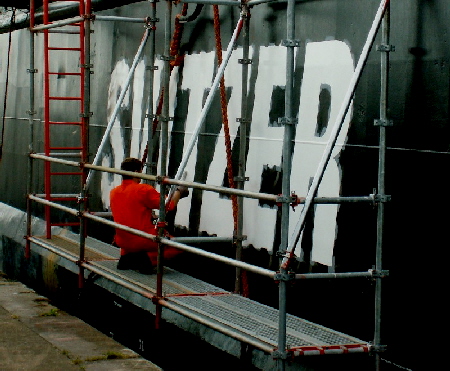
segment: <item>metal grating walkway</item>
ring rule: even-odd
[[[242,342],[246,342],[268,354],[277,347],[278,325],[278,310],[224,290],[212,285],[166,267],[163,282],[163,291],[165,296],[166,308],[185,316],[234,338]],[[289,344],[292,356],[315,354],[360,353],[369,351],[368,343],[356,338],[288,314],[287,319],[287,344]],[[88,237],[86,243],[86,256],[89,260],[89,264],[96,268],[96,273],[101,270],[120,279],[144,292],[145,299],[153,305],[150,299],[156,295],[156,275],[143,275],[133,271],[117,271],[116,266],[119,255],[119,249]],[[33,242],[45,249],[49,249],[55,253],[67,254],[73,257],[72,262],[78,258],[78,236],[64,230],[61,234],[49,239],[42,237],[33,237]]]

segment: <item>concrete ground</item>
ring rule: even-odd
[[[21,283],[7,279],[0,273],[0,370],[4,371],[29,370],[62,370],[66,371],[77,370],[97,371],[140,370],[162,371],[160,368],[90,326],[81,320],[66,313],[53,306],[46,298],[39,295]]]

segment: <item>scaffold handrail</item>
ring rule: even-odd
[[[272,202],[279,202],[279,195],[255,192],[238,189],[195,182],[191,182],[182,180],[171,179],[167,177],[163,177],[156,175],[152,175],[127,171],[109,167],[71,161],[39,154],[30,154],[31,159],[32,158],[82,168],[87,168],[93,170],[106,172],[121,175],[131,176],[145,180],[155,181],[170,185],[183,186],[224,194],[233,195]],[[372,204],[376,202],[375,194],[367,196],[339,197],[315,197],[313,201],[317,204],[328,204],[351,203],[363,202]],[[298,200],[299,205],[305,202],[305,200]]]
[[[122,225],[98,216],[93,215],[88,212],[81,212],[78,210],[67,207],[54,202],[31,195],[28,195],[29,199],[38,203],[64,211],[72,215],[89,219],[133,234],[154,241],[170,246],[201,256],[205,257],[236,267],[271,278],[275,276],[276,272],[263,268],[240,261],[235,260],[218,254],[213,253],[194,247],[163,237],[162,238],[145,232]]]

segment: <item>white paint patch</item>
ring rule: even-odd
[[[244,184],[246,190],[258,192],[261,184],[261,175],[264,165],[280,167],[281,163],[284,127],[269,127],[269,117],[273,88],[277,86],[285,87],[286,79],[285,67],[286,63],[286,47],[270,46],[260,49],[260,60],[255,90],[255,101],[252,119],[249,150],[246,174],[250,180]],[[254,245],[256,248],[263,247],[271,251],[275,235],[276,209],[258,207],[259,201],[254,199],[244,199],[244,233],[248,238],[247,243]]]
[[[203,105],[203,98],[206,89],[210,88],[213,79],[215,52],[206,53],[202,52],[198,54],[186,55],[184,62],[184,69],[182,87],[183,90],[190,90],[189,99],[189,105],[186,120],[184,144],[184,148],[186,148],[191,139],[199,118]],[[189,217],[189,206],[191,202],[192,191],[189,197],[179,204],[177,214],[176,223],[183,225],[188,225]],[[187,163],[186,168],[188,176],[186,180],[193,180],[195,173],[195,163],[197,156],[197,147],[195,146]]]
[[[306,50],[303,81],[302,83],[298,125],[296,137],[291,178],[291,188],[296,191],[298,195],[306,195],[310,183],[310,179],[314,176],[341,106],[354,70],[354,65],[349,48],[346,44],[340,41],[331,41],[307,43]],[[338,205],[316,205],[315,212],[313,238],[312,260],[327,265],[331,266],[337,226],[336,220]],[[318,193],[318,197],[335,197],[340,195],[341,176],[339,169],[338,157],[347,136],[351,114],[351,108],[345,120],[338,138],[329,163],[324,174]],[[327,129],[321,138],[315,135],[316,130],[320,91],[323,83],[331,87],[331,100],[330,115]],[[291,212],[290,221],[290,230],[293,230],[298,220],[299,212],[295,213]]]
[[[133,93],[132,120],[132,136],[130,153],[137,154],[137,158],[141,158],[145,145],[143,146],[143,113],[147,102],[144,98],[145,65],[144,61],[142,59],[137,66],[133,78],[133,87],[132,85]]]
[[[232,236],[234,223],[232,211],[232,203],[230,199],[222,198],[216,193],[210,192],[204,192],[202,201],[200,229],[206,231],[222,236]],[[238,124],[236,120],[240,115],[240,109],[242,93],[241,86],[242,65],[238,64],[238,59],[242,58],[242,48],[240,48],[231,55],[224,77],[226,87],[230,86],[233,87],[231,96],[230,96],[227,109],[231,141],[232,143],[236,137],[238,129]],[[212,184],[221,185],[223,180],[224,172],[227,166],[227,160],[224,131],[222,125],[222,129],[219,135],[206,184]],[[217,222],[217,217],[220,213],[220,222]],[[221,93],[218,90],[217,94]]]

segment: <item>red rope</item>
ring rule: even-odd
[[[229,187],[232,188],[236,188],[234,178],[232,164],[232,154],[227,107],[227,101],[224,75],[221,76],[220,84],[221,108],[224,131],[227,162],[227,172]],[[213,5],[215,38],[216,44],[217,61],[218,67],[222,64],[222,48],[220,30],[220,24],[219,9],[218,5]],[[238,229],[238,207],[237,196],[233,195],[231,196],[232,204],[232,208],[234,224],[235,236]],[[245,271],[241,271],[242,293],[244,297],[249,297],[249,289],[248,285],[247,272]]]

